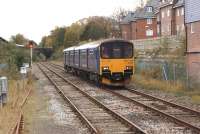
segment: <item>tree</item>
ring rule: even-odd
[[[64,44],[65,29],[67,28],[64,27],[57,27],[53,30],[52,30],[50,35],[48,36],[44,36],[39,44],[41,45],[39,46],[46,47],[53,47],[54,49],[58,48]]]
[[[122,8],[119,8],[118,10],[117,8],[111,16],[111,18],[115,20],[116,20],[119,24],[126,15],[127,17],[127,15],[129,11],[126,10]]]
[[[10,42],[15,44],[26,45],[26,44],[28,41],[27,37],[26,39],[22,34],[16,34],[18,35],[11,36],[10,41]]]
[[[57,48],[58,48],[64,44],[65,29],[65,27],[56,27],[55,29],[51,31],[51,39],[52,47],[56,49]]]
[[[80,43],[82,41],[88,41],[89,39],[96,40],[103,38],[107,38],[110,37],[112,30],[112,25],[113,19],[106,17],[101,17],[96,16],[92,17],[86,18],[80,20],[68,27],[57,27],[53,30],[51,31],[50,35],[46,36],[43,37],[40,43],[40,46],[45,47],[52,47],[54,52],[54,57],[60,57],[64,48],[76,45]]]
[[[97,40],[103,38],[108,38],[110,36],[111,30],[112,25],[110,19],[103,17],[96,17],[92,19],[86,24],[86,25],[84,29],[82,34],[81,35],[81,40]]]
[[[67,27],[65,33],[64,46],[67,47],[78,44],[79,41],[80,43],[80,35],[82,34],[84,27],[82,24],[77,24],[75,23],[73,24],[69,27]]]
[[[111,16],[112,19],[116,21],[113,21],[113,26],[114,24],[113,31],[114,32],[119,34],[117,36],[121,37],[120,22],[121,24],[122,19],[126,16],[127,16],[129,11],[126,10],[122,8],[118,8],[120,9],[115,10],[113,14]]]
[[[40,43],[39,44],[40,47],[45,47],[47,38],[47,36],[43,36],[45,37],[42,37],[42,39]]]

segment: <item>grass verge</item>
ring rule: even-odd
[[[8,97],[8,101],[6,105],[1,109],[0,110],[0,134],[7,134],[14,125],[16,123],[18,115],[19,115],[20,111],[20,106],[24,98],[28,92],[29,89],[32,88],[32,83],[31,85],[30,80],[26,80],[23,82],[22,80],[9,80],[9,86]],[[23,85],[24,82],[24,86]]]
[[[189,96],[194,103],[199,104],[200,104],[200,89],[196,88],[197,89],[187,89],[184,84],[178,81],[176,82],[170,81],[166,81],[158,80],[148,77],[147,77],[140,75],[134,75],[133,80],[134,84],[138,87],[139,87],[150,90],[159,90],[167,92],[173,93],[178,96]]]

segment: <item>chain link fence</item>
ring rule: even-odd
[[[187,84],[188,79],[187,75],[187,71],[185,62],[180,60],[181,61],[176,60],[172,61],[167,59],[137,59],[136,62],[136,74],[143,75],[147,75],[145,76],[151,77],[155,79],[162,80],[175,81],[179,81],[183,83]]]

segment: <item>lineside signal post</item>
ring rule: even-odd
[[[30,64],[31,69],[32,67],[32,53],[33,45],[33,41],[29,41],[29,44],[28,45],[30,49],[30,57],[31,59]]]

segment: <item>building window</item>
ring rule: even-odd
[[[165,31],[165,27],[163,25],[161,28],[161,33],[164,33]]]
[[[159,36],[160,32],[160,25],[157,25],[157,33]]]
[[[177,16],[180,16],[179,9],[177,9]]]
[[[167,14],[168,18],[170,15],[170,10],[168,9]]]
[[[147,12],[153,12],[153,8],[151,7],[147,7]]]
[[[181,11],[181,15],[184,15],[184,8],[182,6]]]
[[[158,13],[157,17],[157,21],[160,21],[160,15]]]
[[[125,39],[127,39],[127,32],[123,32],[124,38]]]
[[[163,12],[162,10],[162,18],[164,18],[165,14],[164,10]]]
[[[184,31],[185,27],[183,23],[182,26],[182,31]]]
[[[177,25],[177,33],[179,30],[179,25]]]
[[[190,28],[191,34],[195,33],[194,28],[195,30],[194,26],[194,23],[191,23],[191,27],[190,25],[191,30]]]
[[[147,19],[147,24],[152,24],[152,19],[150,18]]]
[[[146,36],[153,36],[153,30],[149,29],[147,30],[146,31]]]
[[[168,32],[170,32],[170,25],[168,25]]]

